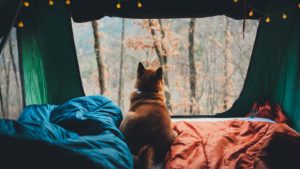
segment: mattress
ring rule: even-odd
[[[201,122],[218,121],[225,121],[236,120],[253,121],[261,122],[276,123],[276,122],[268,118],[252,117],[254,118],[248,117],[240,117],[238,118],[172,118],[172,122],[186,121],[189,122]]]

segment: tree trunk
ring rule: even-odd
[[[161,44],[162,49],[163,53],[162,58],[163,62],[162,66],[164,69],[165,70],[163,74],[164,81],[166,90],[165,89],[165,94],[166,98],[167,106],[172,113],[171,98],[170,89],[168,75],[168,68],[167,70],[168,62],[168,55],[167,51],[166,46],[164,43],[164,39],[166,38],[166,34],[164,29],[163,27],[162,20],[160,19],[158,19],[158,22],[159,24],[162,37]]]
[[[5,116],[4,111],[5,113],[4,109],[3,96],[1,88],[2,90],[2,86],[0,82],[0,104],[2,117],[4,117]]]
[[[233,95],[233,89],[232,85],[233,85],[231,76],[234,68],[233,69],[232,60],[233,60],[231,50],[231,36],[229,22],[228,18],[226,16],[225,23],[225,46],[224,64],[224,76],[225,82],[224,80],[224,85],[223,90],[224,88],[223,99],[223,109],[226,110],[229,108],[230,104],[232,104],[232,100],[231,96]]]
[[[22,91],[19,80],[18,75],[17,68],[17,64],[15,60],[15,58],[13,52],[13,41],[12,37],[10,37],[9,42],[9,49],[11,58],[10,58],[11,60],[14,76],[16,84],[17,91],[18,95],[19,93],[20,99],[16,99],[17,105],[19,105],[19,107],[18,111],[19,113],[23,106],[22,103]]]
[[[18,90],[20,90],[21,93],[21,90],[18,77],[17,72],[17,65],[14,58],[13,51],[13,47],[12,38],[10,38],[9,43],[9,47],[11,59],[12,63],[13,69],[14,74],[16,83]]]
[[[163,41],[165,39],[166,35],[165,31],[162,24],[162,20],[158,18],[158,22],[160,27],[160,31],[161,37],[160,44],[161,48],[159,47],[159,43],[157,39],[158,38],[154,28],[153,27],[154,25],[151,19],[149,19],[149,25],[151,33],[154,43],[154,47],[160,63],[164,70],[163,76],[165,88],[165,90],[166,104],[170,112],[172,112],[171,100],[171,96],[170,92],[168,74],[167,66],[168,62],[168,58],[166,46]]]
[[[7,118],[8,106],[8,95],[9,87],[8,87],[10,83],[9,80],[9,64],[7,69],[6,56],[5,54],[4,56],[4,52],[2,55],[3,65],[5,77],[5,88],[6,90],[5,97],[2,96],[4,96],[3,93],[1,93],[2,97],[2,104],[3,108],[2,108],[3,110],[2,115],[3,113],[3,118]]]
[[[123,17],[122,22],[122,28],[121,43],[120,60],[119,78],[119,86],[118,95],[119,93],[118,102],[119,105],[120,107],[122,111],[124,107],[123,102],[123,90],[124,86],[123,73],[123,67],[124,51],[125,35],[125,20]]]
[[[100,89],[100,93],[103,95],[104,94],[106,90],[105,81],[105,68],[102,56],[101,55],[101,49],[100,38],[98,30],[98,22],[96,21],[92,21],[92,25],[94,38],[94,49],[96,56],[96,60],[98,69],[99,81],[98,79]]]
[[[5,117],[3,118],[9,118],[9,103],[10,93],[9,95],[10,91],[10,73],[11,67],[10,69],[11,65],[11,61],[9,57],[8,60],[7,66],[6,83],[6,104],[5,108],[6,106],[5,111],[6,109]]]
[[[196,70],[194,54],[194,42],[195,24],[196,20],[195,18],[191,18],[189,28],[189,45],[188,49],[189,57],[189,73],[190,79],[189,77],[190,83],[190,114],[193,114],[193,104],[194,106],[196,99],[195,101],[196,95]]]

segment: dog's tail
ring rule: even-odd
[[[153,169],[154,163],[154,149],[149,145],[145,145],[138,151],[137,155],[134,155],[134,169]]]

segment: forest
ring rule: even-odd
[[[164,70],[165,93],[167,100],[167,104],[173,115],[191,115],[214,114],[227,110],[238,97],[242,88],[246,75],[256,33],[258,22],[249,20],[246,21],[245,32],[243,32],[243,21],[239,21],[223,16],[205,18],[167,19],[130,19],[112,18],[106,17],[98,21],[94,21],[90,23],[73,24],[75,41],[76,45],[82,79],[87,96],[101,93],[114,100],[121,107],[124,112],[128,109],[129,103],[129,95],[133,91],[137,65],[139,60],[149,67],[155,67],[162,66]]]
[[[83,87],[86,95],[96,95],[101,94],[111,99],[120,106],[124,114],[128,110],[130,93],[134,90],[134,85],[138,61],[149,67],[163,67],[164,72],[163,77],[168,108],[172,115],[210,115],[222,112],[230,108],[233,103],[239,96],[246,76],[258,24],[258,21],[247,20],[243,29],[243,20],[238,21],[224,16],[217,16],[205,18],[165,19],[130,19],[106,17],[96,21],[81,23],[72,23],[75,43]],[[20,76],[19,60],[17,52],[17,44],[14,29],[4,50],[1,55],[0,62],[0,117],[16,119],[23,108],[22,94]]]

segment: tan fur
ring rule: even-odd
[[[175,137],[171,127],[171,120],[167,109],[165,103],[164,88],[162,76],[162,68],[158,68],[157,70],[151,69],[145,69],[143,65],[139,62],[137,79],[135,86],[138,91],[132,92],[130,99],[131,103],[129,111],[125,116],[121,124],[120,129],[123,133],[135,160],[135,169],[152,169],[154,163],[163,161],[165,156],[169,149]]]

